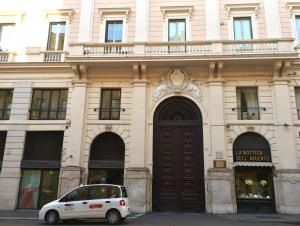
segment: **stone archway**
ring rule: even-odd
[[[203,152],[203,139],[202,116],[200,111],[196,104],[187,98],[178,96],[165,99],[157,108],[154,114],[153,169],[153,211],[177,211],[196,212],[205,211],[204,167]]]

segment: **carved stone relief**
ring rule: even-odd
[[[200,87],[193,80],[191,75],[187,73],[184,69],[179,67],[175,67],[170,70],[167,74],[163,76],[159,84],[155,87],[153,96],[156,100],[167,94],[176,93],[178,94],[183,93],[188,93],[192,94],[195,98],[200,98],[202,97],[202,93]]]

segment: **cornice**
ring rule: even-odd
[[[2,63],[4,64],[0,64],[0,74],[5,73],[30,73],[35,72],[42,73],[57,72],[57,73],[61,72],[68,73],[66,72],[71,72],[72,74],[72,70],[70,65],[66,63]]]

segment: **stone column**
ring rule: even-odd
[[[146,133],[147,95],[146,65],[142,64],[135,64],[133,67],[135,74],[135,78],[133,82],[132,103],[131,130],[130,138],[131,136],[130,145],[130,150],[128,158],[129,163],[125,170],[124,182],[128,189],[128,194],[132,205],[133,211],[138,212],[144,213],[149,211],[150,205],[146,204],[150,202],[149,197],[149,191],[150,181],[149,169],[145,167],[146,138]]]
[[[14,210],[17,206],[18,195],[21,173],[20,165],[23,155],[26,132],[26,120],[28,119],[29,109],[30,108],[31,90],[32,83],[29,81],[17,81],[14,86],[14,91],[12,105],[11,104],[10,123],[7,129],[7,135],[2,169],[0,177],[0,209],[9,210]]]
[[[232,213],[236,212],[235,196],[233,191],[232,176],[232,171],[225,168],[223,169],[217,169],[209,168],[206,179],[207,186],[206,205],[208,213]],[[211,145],[211,149],[212,159],[215,160],[226,161],[226,153],[225,130],[224,126],[225,122],[224,116],[223,89],[223,80],[219,77],[216,76],[209,79],[210,109]],[[217,70],[218,66],[213,70],[213,71]]]
[[[81,9],[80,18],[79,31],[78,42],[91,42],[92,28],[93,21],[94,5],[94,0],[81,0]]]
[[[60,188],[59,192],[61,195],[65,193],[76,186],[80,185],[81,173],[80,161],[81,159],[81,152],[83,149],[84,131],[85,123],[86,107],[87,85],[87,80],[79,80],[73,82],[72,102],[71,106],[70,119],[70,127],[66,130],[65,135],[65,144],[63,156],[62,160],[62,164],[60,178]]]
[[[276,210],[280,213],[285,213],[300,214],[300,171],[297,167],[296,158],[295,133],[294,128],[292,125],[292,120],[289,87],[288,82],[288,78],[284,76],[280,77],[274,77],[273,82],[276,122],[277,126],[275,135],[276,139],[276,145],[279,161],[279,169],[276,169],[274,177],[274,183],[276,202]]]

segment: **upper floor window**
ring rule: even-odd
[[[16,43],[13,43],[12,38],[14,36],[15,28],[15,24],[13,23],[3,23],[5,24],[0,24],[0,51],[9,51],[13,49],[13,45]]]
[[[0,120],[8,120],[10,116],[11,107],[13,95],[13,90],[11,89],[7,90],[0,90]]]
[[[35,120],[61,120],[65,119],[67,106],[68,90],[66,89],[34,89],[33,92],[31,107],[30,114],[30,119]]]
[[[66,26],[66,22],[50,22],[49,29],[48,42],[47,46],[47,50],[62,50],[64,49],[65,35]]]
[[[236,88],[237,100],[237,105],[238,119],[241,120],[259,120],[260,118],[259,111],[258,96],[257,87],[238,87]]]
[[[119,120],[120,118],[120,114],[121,94],[121,89],[102,89],[101,96],[100,115],[100,119],[103,120]]]
[[[297,44],[300,44],[300,16],[296,16],[295,18],[296,28],[296,36]]]
[[[234,39],[236,40],[240,40],[253,39],[252,25],[251,21],[251,17],[236,17],[238,18],[233,18],[234,34]]]
[[[123,30],[123,21],[107,21],[106,23],[106,27],[105,42],[122,42]]]
[[[295,93],[296,105],[298,118],[300,121],[300,87],[295,87]]]
[[[168,41],[185,41],[186,39],[186,20],[184,19],[169,19],[168,22]]]

